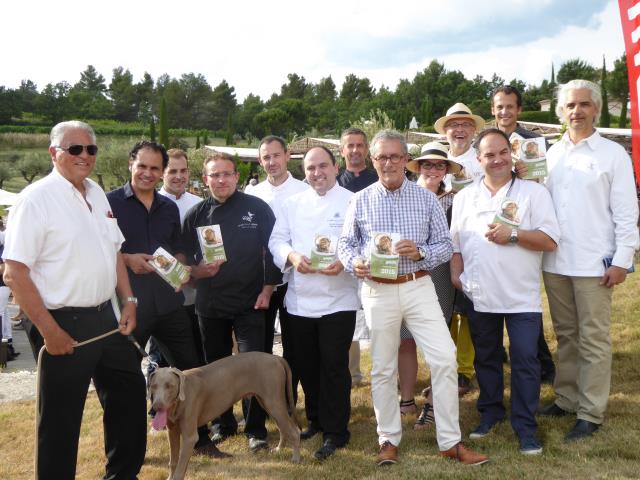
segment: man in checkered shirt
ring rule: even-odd
[[[348,272],[363,280],[361,296],[367,324],[371,332],[371,348],[372,366],[371,377],[373,402],[377,422],[380,448],[377,460],[378,465],[396,464],[402,429],[397,393],[397,362],[400,339],[400,327],[403,321],[422,350],[431,370],[438,444],[442,455],[467,464],[480,464],[489,461],[487,457],[472,451],[462,445],[459,421],[456,351],[447,327],[428,271],[451,258],[452,246],[445,215],[434,194],[405,179],[405,167],[408,159],[406,142],[403,135],[391,130],[383,130],[374,137],[371,144],[372,160],[380,180],[354,196],[347,212],[338,248],[340,259]],[[372,277],[366,258],[373,235],[377,232],[396,233],[400,239],[393,246],[394,251],[400,256],[397,279]]]

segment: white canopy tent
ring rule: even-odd
[[[15,204],[17,200],[18,196],[18,194],[10,192],[0,189],[0,205],[5,205],[10,206]]]

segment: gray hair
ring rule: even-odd
[[[96,143],[96,136],[92,127],[88,124],[84,122],[76,120],[72,120],[70,121],[60,122],[53,127],[50,133],[50,146],[59,146],[66,132],[73,129],[79,129],[83,130],[89,134],[94,144]]]
[[[406,140],[403,134],[395,130],[389,129],[385,129],[376,133],[371,142],[371,156],[376,158],[377,154],[378,144],[382,140],[399,141],[402,147],[403,155],[408,155],[408,149]]]
[[[564,123],[564,118],[563,116],[567,95],[570,90],[581,89],[586,89],[590,91],[591,99],[595,106],[597,111],[594,120],[594,125],[598,124],[600,119],[602,107],[602,98],[600,86],[590,81],[581,79],[576,79],[570,81],[565,84],[559,86],[557,90],[557,102],[555,112],[560,121]]]

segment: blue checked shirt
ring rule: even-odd
[[[373,232],[396,232],[400,234],[400,238],[414,241],[418,247],[422,247],[426,253],[425,259],[418,261],[414,261],[406,257],[400,257],[399,276],[421,270],[431,270],[437,266],[450,260],[452,253],[452,244],[446,219],[444,212],[433,193],[405,179],[401,187],[394,191],[389,191],[379,181],[359,192],[353,197],[346,214],[342,233],[338,245],[338,255],[347,272],[353,272],[353,262],[359,256],[366,256],[366,249],[370,242]]]

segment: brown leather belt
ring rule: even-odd
[[[421,270],[415,272],[403,275],[399,275],[396,279],[391,279],[376,277],[371,277],[371,281],[372,280],[379,283],[390,284],[402,284],[407,282],[416,280],[425,276],[429,275],[429,272],[425,270]]]

